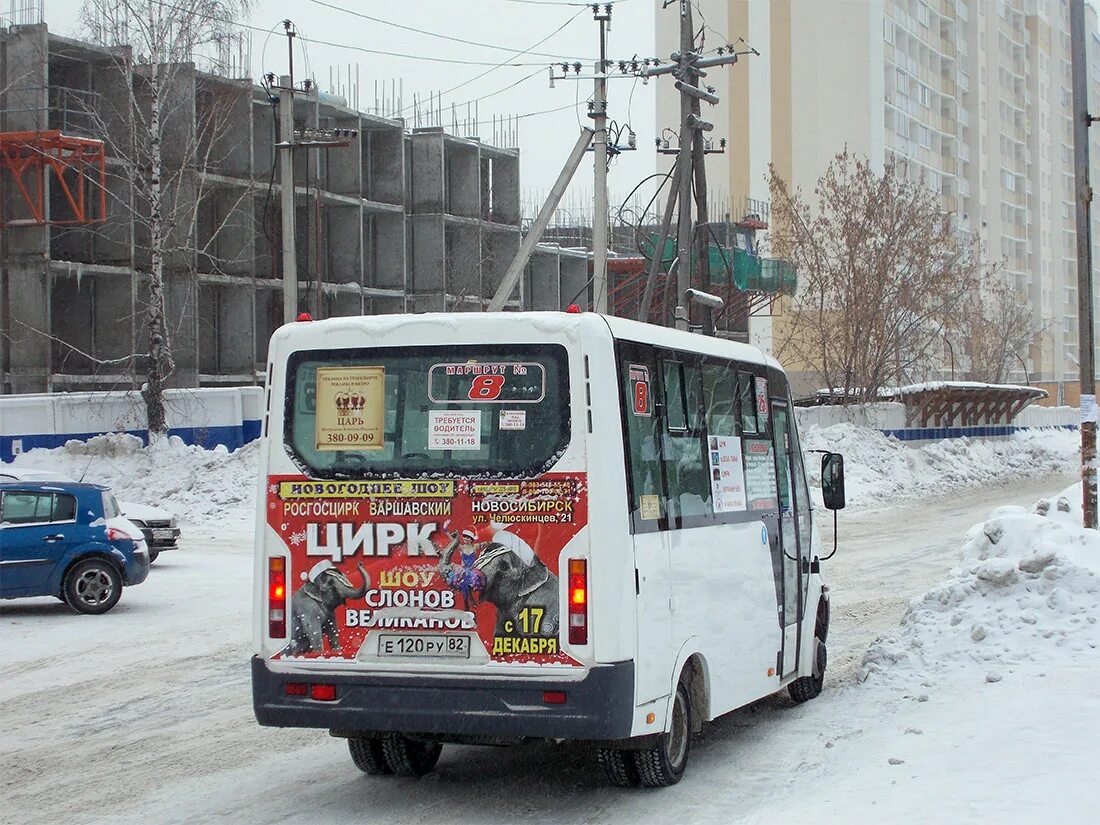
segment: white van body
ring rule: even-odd
[[[285,325],[271,337],[260,469],[255,562],[253,686],[256,716],[262,725],[320,727],[363,742],[394,734],[443,742],[506,742],[537,738],[592,741],[623,752],[648,748],[671,733],[678,686],[687,685],[692,728],[796,682],[822,678],[829,598],[819,571],[819,544],[785,377],[779,363],[749,345],[588,313],[473,313],[354,317]]]

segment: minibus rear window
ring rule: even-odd
[[[311,476],[326,478],[394,476],[398,477],[465,476],[531,477],[549,469],[569,444],[570,422],[566,350],[559,345],[476,345],[470,346],[325,350],[294,353],[288,364],[284,438],[289,455]]]

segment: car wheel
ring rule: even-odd
[[[153,563],[158,557],[160,552],[159,549],[156,549],[151,546],[149,546],[148,550],[150,563]]]
[[[437,763],[442,747],[439,743],[414,740],[394,732],[382,740],[383,755],[386,765],[394,775],[408,777],[420,777],[431,771]]]
[[[122,589],[122,579],[116,567],[111,562],[101,558],[89,558],[77,563],[70,568],[65,577],[63,588],[65,600],[73,609],[85,614],[102,614],[113,608],[120,598]]]
[[[634,752],[635,764],[642,784],[649,787],[664,787],[673,785],[679,782],[685,771],[690,750],[691,716],[690,702],[686,685],[682,680],[678,685],[673,705],[670,730],[660,736],[656,744],[649,749]]]
[[[383,750],[383,743],[381,739],[361,737],[347,739],[352,759],[357,768],[369,775],[387,775],[393,773],[386,762]]]

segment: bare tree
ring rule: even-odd
[[[113,112],[102,98],[88,113],[109,146],[110,154],[122,160],[126,187],[109,194],[120,201],[134,224],[135,264],[145,287],[144,324],[147,336],[142,393],[150,434],[164,434],[168,428],[163,393],[175,368],[172,350],[173,322],[166,309],[166,268],[194,273],[196,256],[211,256],[209,247],[225,225],[214,229],[201,244],[196,231],[199,213],[206,206],[204,186],[221,153],[228,152],[224,138],[231,125],[231,101],[218,101],[218,91],[211,86],[200,88],[195,79],[195,60],[216,50],[233,35],[234,21],[249,11],[249,0],[174,0],[173,4],[152,0],[85,0],[82,17],[93,39],[115,50],[114,68],[119,72],[121,96]]]
[[[982,283],[967,296],[956,313],[947,333],[963,345],[968,364],[964,374],[968,380],[990,383],[1003,383],[1018,363],[1026,362],[1029,348],[1037,332],[1031,310],[1018,294],[992,272]]]
[[[942,212],[937,195],[919,181],[907,181],[895,160],[888,160],[881,176],[872,169],[868,160],[845,151],[834,157],[809,199],[782,179],[772,166],[769,172],[772,225],[769,241],[772,254],[796,263],[800,285],[789,305],[789,323],[777,342],[779,356],[802,364],[845,402],[877,400],[881,388],[905,381],[922,372],[931,359],[947,320],[976,283],[977,259],[955,231],[951,217]]]

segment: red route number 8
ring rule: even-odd
[[[468,394],[468,398],[472,400],[494,400],[498,398],[502,389],[505,378],[501,375],[480,375],[474,379]]]
[[[637,381],[634,386],[634,413],[637,415],[648,415],[648,382],[642,381]]]

